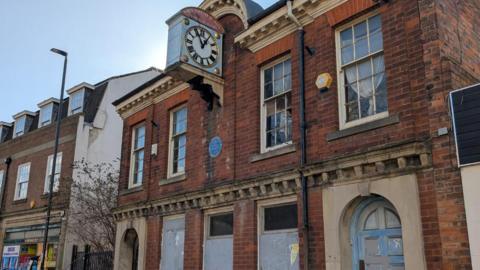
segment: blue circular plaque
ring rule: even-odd
[[[222,139],[221,141],[220,137],[216,136],[210,140],[209,147],[209,153],[210,157],[214,158],[219,156],[221,152],[222,148]]]

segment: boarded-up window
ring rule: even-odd
[[[185,224],[185,220],[183,216],[178,218],[170,219],[165,219],[163,223],[162,243],[161,256],[161,265],[160,269],[165,270],[178,270],[183,269],[184,253],[184,246]]]
[[[223,214],[218,214],[207,216],[207,233],[205,241],[204,266],[204,270],[229,270],[233,269],[233,213],[221,213]]]
[[[262,218],[261,228],[259,238],[259,262],[262,270],[275,270],[279,269],[294,270],[299,269],[299,253],[298,220],[297,204],[291,204],[269,206],[261,207],[259,212]]]

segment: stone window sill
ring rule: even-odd
[[[159,185],[161,186],[183,181],[186,180],[186,174],[183,174],[179,175],[160,180]]]
[[[372,130],[391,125],[399,123],[399,115],[393,115],[388,117],[376,120],[346,129],[340,130],[327,134],[327,141],[332,141],[364,132]]]
[[[138,192],[143,191],[143,186],[138,186],[136,187],[135,187],[123,190],[119,192],[119,195],[122,196],[122,195],[126,195]]]
[[[48,199],[49,196],[48,193],[43,193],[41,196],[42,199]],[[52,197],[56,197],[58,193],[58,191],[54,191],[56,192],[53,192]]]
[[[13,203],[13,205],[15,205],[27,203],[28,199],[17,199],[19,200],[14,200]]]
[[[296,147],[294,144],[290,144],[283,147],[270,151],[264,153],[256,154],[252,156],[251,156],[249,161],[252,163],[263,160],[268,159],[279,156],[291,153],[296,151]]]

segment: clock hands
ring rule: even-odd
[[[203,41],[205,42],[202,42],[202,38],[200,37],[199,36],[200,40],[201,48],[204,49],[204,48],[208,42],[210,38],[210,36],[209,36]]]

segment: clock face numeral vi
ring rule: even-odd
[[[185,45],[188,52],[190,58],[194,61],[200,65],[205,67],[209,67],[216,63],[219,52],[217,43],[216,38],[212,35],[210,31],[202,27],[198,26],[194,26],[187,30],[185,37]]]

